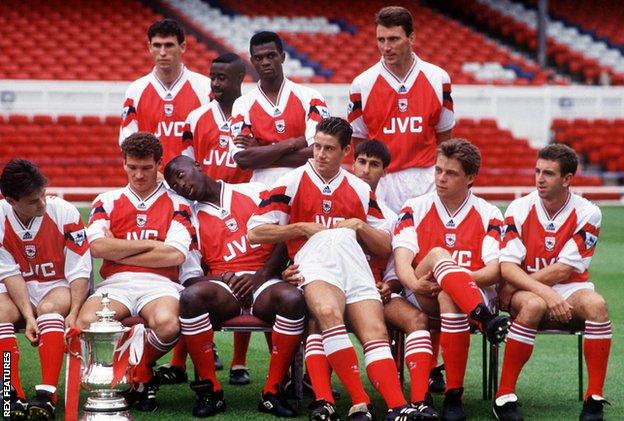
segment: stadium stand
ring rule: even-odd
[[[149,71],[154,64],[147,52],[145,31],[152,22],[161,17],[137,1],[112,0],[104,2],[84,2],[77,0],[60,0],[25,2],[10,0],[0,2],[0,26],[1,30],[0,45],[5,59],[0,67],[0,79],[98,80],[133,80]],[[184,57],[187,65],[193,70],[207,73],[209,62],[219,54],[209,49],[192,35],[187,35],[188,47]]]

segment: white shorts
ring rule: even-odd
[[[389,173],[380,179],[376,192],[377,198],[382,201],[394,212],[399,214],[404,203],[409,199],[426,194],[434,190],[435,185],[434,180],[435,171],[433,166],[426,168],[411,168],[391,173]]]
[[[381,301],[379,293],[376,287],[373,275],[363,250],[357,241],[355,231],[347,228],[337,228],[321,231],[311,237],[295,256],[294,260],[299,266],[300,275],[305,279],[301,287],[316,280],[321,280],[333,285],[342,290],[345,294],[346,304],[349,304],[369,299]]]
[[[180,295],[180,291],[184,289],[183,286],[170,280],[152,279],[140,279],[144,274],[136,273],[131,280],[117,277],[114,279],[109,278],[98,284],[94,293],[90,297],[100,296],[104,293],[108,293],[108,297],[123,304],[130,312],[132,316],[138,316],[142,308],[150,302],[162,297],[169,296],[179,300]]]
[[[30,302],[36,307],[47,294],[53,289],[58,287],[69,288],[69,284],[67,280],[63,279],[55,281],[48,282],[44,282],[32,281],[26,282],[26,286],[28,291],[29,297]],[[0,282],[0,293],[8,293],[4,282]]]
[[[489,286],[484,288],[478,288],[484,302],[490,311],[494,312],[496,309],[496,305],[497,295],[495,286]],[[405,292],[405,298],[413,305],[420,310],[424,311],[418,301],[417,295],[413,293],[413,291],[409,290]]]
[[[268,280],[261,285],[257,289],[253,291],[252,296],[252,306],[261,293],[271,286],[280,283],[285,282],[281,279],[274,278]],[[235,296],[228,284],[224,282],[214,280],[216,281],[209,281],[215,283],[227,290],[233,296]],[[246,309],[241,308],[241,314],[247,313]],[[237,272],[236,275],[240,275],[244,273],[251,273],[249,272]],[[253,311],[249,311],[249,314],[253,314]]]
[[[591,282],[575,282],[571,283],[557,284],[551,287],[562,296],[564,300],[567,300],[571,295],[580,290],[590,290],[594,291],[596,286]]]

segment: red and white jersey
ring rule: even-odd
[[[505,226],[500,261],[516,263],[530,274],[557,262],[571,266],[575,271],[571,277],[561,283],[579,282],[587,281],[589,277],[588,270],[598,239],[601,221],[601,211],[596,205],[577,195],[570,193],[564,206],[552,218],[546,212],[536,190],[528,195],[512,202],[505,212]]]
[[[454,118],[450,79],[446,71],[419,58],[414,54],[415,62],[402,81],[388,69],[382,60],[355,78],[350,87],[350,100],[348,112],[348,119],[352,126],[354,137],[368,139],[378,139],[388,146],[393,160],[388,168],[389,173],[415,167],[429,167],[435,164],[436,133],[450,130],[454,125]]]
[[[324,180],[314,167],[311,159],[304,165],[291,171],[279,179],[264,196],[256,214],[252,216],[248,223],[248,230],[267,223],[282,225],[300,222],[316,222],[330,229],[345,219],[358,218],[379,229],[389,229],[388,224],[384,217],[368,184],[342,168],[331,180]],[[303,238],[297,238],[286,242],[289,255],[292,259],[307,240]]]
[[[211,203],[198,202],[193,206],[194,214],[194,223],[196,227],[198,238],[198,250],[193,250],[183,265],[180,278],[182,282],[190,278],[204,275],[202,264],[206,269],[208,275],[218,275],[228,272],[254,272],[262,268],[268,259],[274,247],[272,244],[250,244],[247,234],[247,222],[257,209],[261,194],[267,188],[259,183],[249,183],[233,185],[221,182],[220,207]]]
[[[50,282],[66,279],[69,283],[79,278],[90,278],[92,267],[88,241],[80,214],[75,207],[61,198],[47,197],[46,211],[43,216],[33,218],[27,227],[19,220],[10,204],[5,200],[0,200],[0,282],[8,277],[21,274],[26,281]]]
[[[192,146],[189,142],[183,139],[184,126],[186,118],[191,111],[210,101],[210,79],[198,73],[193,72],[184,67],[178,79],[168,88],[158,79],[154,71],[132,83],[128,88],[125,95],[119,139],[119,145],[130,135],[138,131],[151,132],[161,140],[163,148],[163,166],[167,164],[171,159],[181,154],[190,155]]]
[[[194,159],[202,165],[203,170],[207,175],[216,180],[222,180],[228,183],[247,183],[251,177],[251,171],[241,169],[233,159],[229,149],[231,138],[231,119],[226,117],[221,108],[219,102],[215,100],[191,112],[187,118],[183,136],[184,142],[189,142],[194,152]]]
[[[106,236],[106,230],[110,230],[115,238],[127,240],[154,240],[159,241],[180,251],[186,257],[195,238],[195,231],[191,219],[191,207],[187,200],[167,189],[161,182],[154,192],[143,200],[131,190],[129,186],[101,194],[93,201],[89,225],[87,232],[89,241],[93,242]],[[102,278],[107,278],[125,272],[150,274],[161,279],[166,279],[178,282],[178,266],[159,268],[150,268],[126,265],[104,259],[100,271]]]
[[[471,271],[479,270],[485,266],[491,261],[499,259],[499,250],[503,220],[501,212],[497,207],[474,195],[470,191],[464,202],[455,213],[451,214],[441,200],[436,191],[416,198],[410,199],[404,204],[394,229],[393,250],[403,246],[415,253],[414,263],[418,263],[435,247],[441,247],[449,251],[457,264]]]
[[[232,112],[232,133],[234,137],[240,134],[253,136],[257,139],[260,145],[268,145],[292,138],[305,137],[309,145],[312,145],[317,123],[330,115],[324,99],[318,91],[293,82],[285,78],[284,79],[277,98],[277,103],[272,102],[260,87],[260,83],[253,89],[240,97],[234,102]],[[231,141],[230,148],[233,157],[241,150]],[[254,171],[261,171],[264,169],[258,169]]]
[[[394,275],[394,266],[392,256],[389,258],[382,258],[365,253],[375,280],[377,282],[384,281],[392,279],[396,279],[396,275]],[[397,219],[397,214],[390,209],[382,200],[378,200],[377,203],[382,212],[383,215],[388,224],[393,224]]]

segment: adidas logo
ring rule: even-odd
[[[174,97],[170,94],[172,93],[167,93],[167,96],[166,94],[165,99],[169,100],[173,98]]]
[[[26,232],[23,236],[23,240],[30,240],[32,239],[32,235],[28,232]]]
[[[405,93],[407,91],[405,86],[403,85],[401,85],[398,91],[400,93]]]
[[[145,204],[141,202],[140,204],[139,202],[138,208],[141,209],[146,209],[146,205]]]
[[[323,193],[327,194],[331,194],[331,188],[329,186],[325,186],[323,190]]]
[[[446,225],[447,227],[451,227],[454,228],[455,226],[455,224],[453,220],[452,219],[448,221]]]
[[[551,222],[546,226],[546,230],[549,231],[554,231],[556,230],[555,225]]]

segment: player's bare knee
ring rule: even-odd
[[[428,255],[436,262],[442,259],[446,259],[451,258],[451,256],[449,252],[445,249],[441,247],[434,247],[429,251]]]
[[[603,297],[597,294],[595,294],[583,302],[584,311],[586,315],[587,320],[595,322],[605,322],[609,320],[607,303]]]
[[[63,317],[67,315],[68,311],[67,310],[68,305],[63,305],[66,303],[59,303],[50,301],[46,301],[40,303],[36,311],[38,317],[45,314],[50,314],[54,313],[62,315]]]
[[[540,297],[536,295],[532,295],[523,300],[521,305],[517,319],[527,323],[531,323],[535,324],[539,322],[543,317],[546,313],[548,308],[546,302]]]
[[[179,336],[180,328],[179,320],[174,314],[168,313],[159,313],[154,319],[153,325],[149,327],[155,332],[155,333],[161,341],[168,342],[172,341]]]
[[[384,340],[388,342],[389,338],[384,320],[371,319],[367,321],[361,332],[358,332],[358,336],[362,344],[364,344],[372,340]]]
[[[414,310],[405,315],[408,322],[405,333],[408,334],[420,330],[427,330],[429,329],[428,325],[429,319],[425,313],[415,309]]]
[[[300,290],[295,287],[288,285],[288,287],[282,288],[276,291],[275,295],[272,297],[275,301],[277,313],[287,318],[296,319],[303,317],[305,312],[305,301],[303,295]]]
[[[344,318],[341,310],[335,306],[325,303],[316,303],[315,307],[310,308],[310,310],[319,323],[321,329],[323,330],[343,324],[344,324]]]

